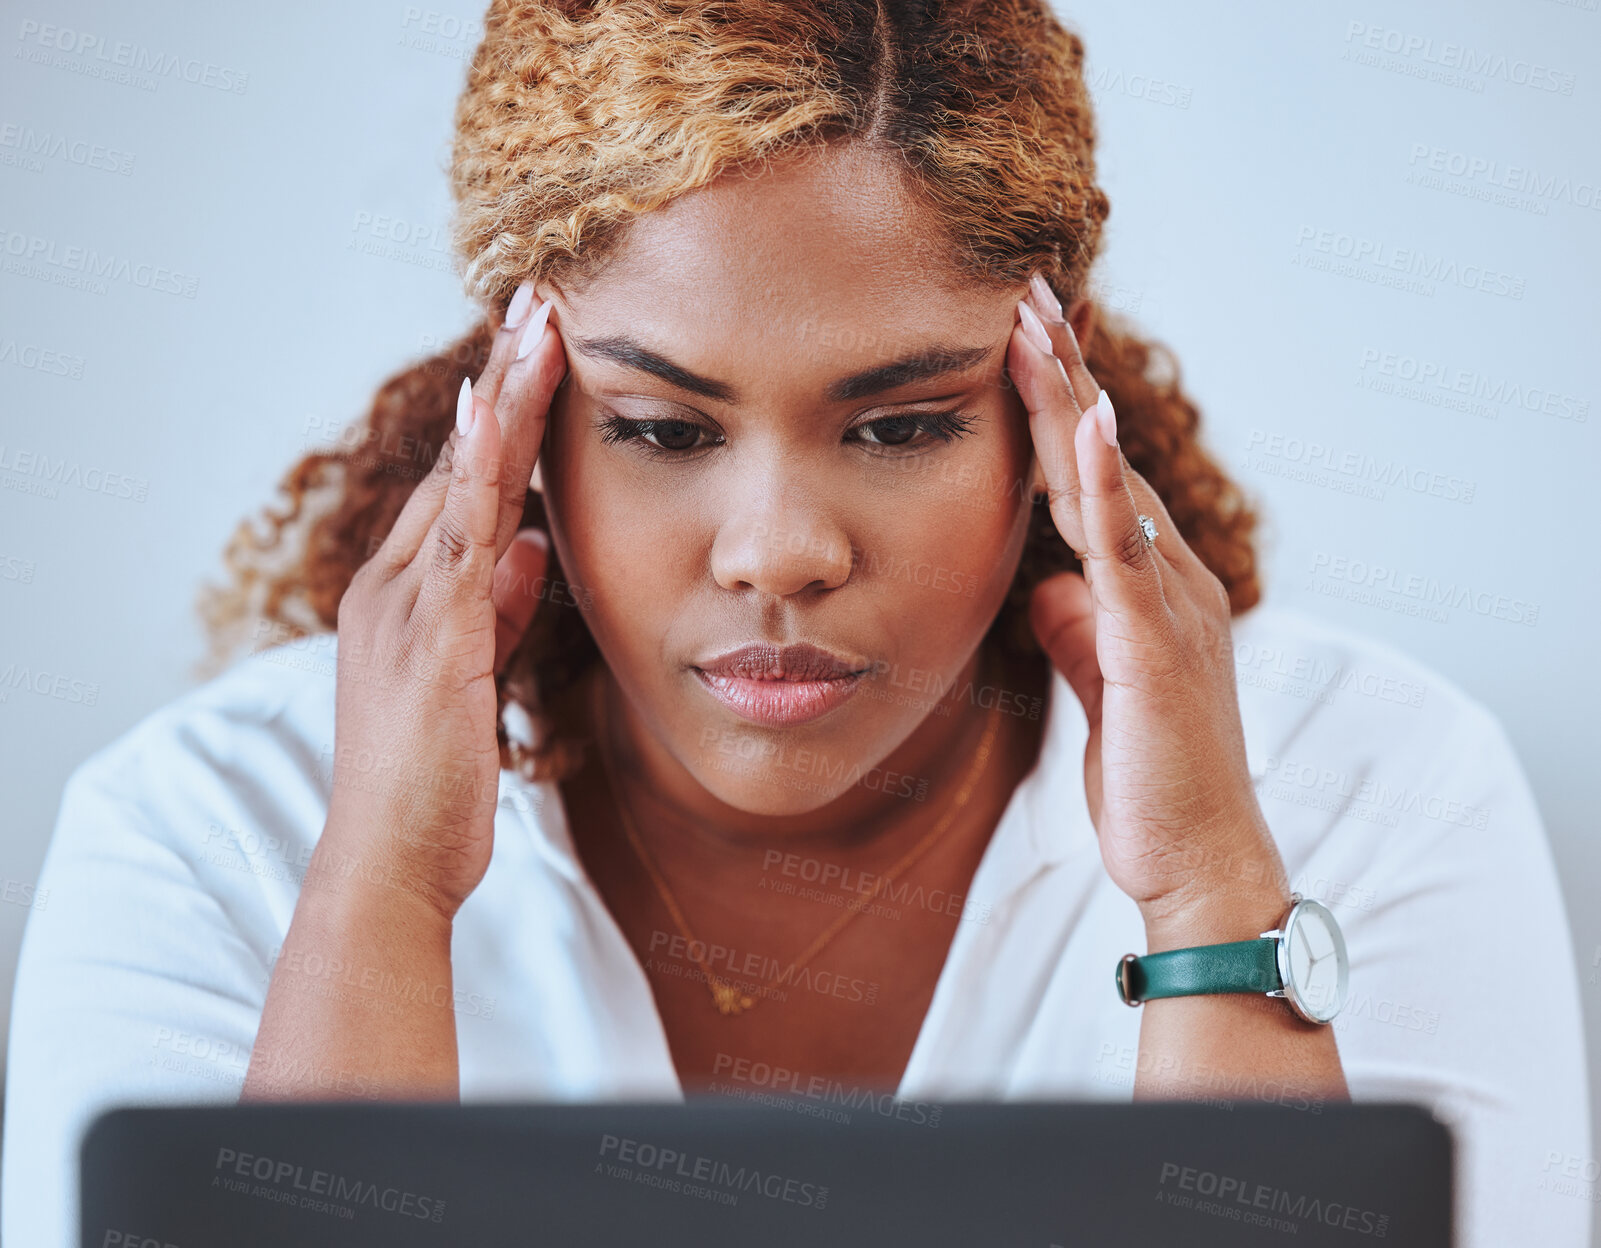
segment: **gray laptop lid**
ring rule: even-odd
[[[1447,1129],[1421,1108],[1398,1105],[1320,1105],[1311,1109],[1259,1104],[896,1103],[887,1097],[828,1115],[731,1103],[460,1106],[344,1104],[122,1109],[100,1116],[86,1135],[82,1152],[81,1243],[96,1248],[231,1248],[377,1245],[459,1247],[828,1245],[832,1248],[1163,1245],[1341,1245],[1384,1241],[1414,1248],[1444,1248],[1451,1243],[1452,1143]]]

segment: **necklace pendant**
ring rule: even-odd
[[[719,1012],[726,1016],[740,1014],[754,1005],[754,1001],[734,986],[721,980],[713,978],[709,981],[714,1000]]]

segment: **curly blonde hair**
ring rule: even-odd
[[[264,534],[243,522],[225,552],[231,583],[205,587],[200,604],[213,644],[203,670],[216,671],[251,633],[272,643],[337,627],[338,603],[356,570],[377,548],[449,435],[460,377],[480,373],[511,294],[523,280],[578,281],[597,273],[631,220],[725,174],[820,145],[851,141],[894,157],[944,233],[953,271],[981,283],[1021,284],[1038,269],[1063,301],[1085,294],[1110,202],[1095,181],[1095,122],[1083,71],[1084,45],[1040,0],[493,0],[456,112],[451,177],[456,206],[452,235],[468,293],[483,310],[483,321],[445,350],[384,382],[355,437],[300,458],[279,485],[287,505],[263,510]],[[1123,452],[1161,497],[1185,539],[1225,586],[1235,616],[1260,600],[1253,536],[1258,518],[1243,494],[1199,444],[1199,411],[1181,388],[1177,363],[1165,347],[1142,340],[1124,319],[1099,308],[1086,363],[1117,406]],[[542,609],[499,678],[502,711],[513,702],[540,723],[540,707],[599,658],[579,611]],[[1032,589],[1045,577],[1080,566],[1043,507],[1035,508],[1019,570],[985,642],[1038,657],[1026,614]],[[578,763],[582,749],[547,722],[524,773],[559,779]],[[530,492],[522,524],[545,526],[543,499]],[[525,763],[508,744],[503,721],[500,734],[505,765]],[[564,579],[553,550],[548,578]]]

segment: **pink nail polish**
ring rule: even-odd
[[[521,361],[532,351],[541,338],[554,302],[548,299],[543,302],[522,333],[518,346],[516,358]]]
[[[1062,306],[1041,274],[1037,272],[1030,277],[1029,284],[1038,308],[1042,313],[1049,312],[1059,319],[1062,319]]]
[[[458,397],[456,420],[457,433],[464,438],[470,434],[475,416],[475,407],[471,379],[465,376]]]
[[[1026,302],[1019,301],[1018,308],[1025,335],[1031,343],[1048,355],[1054,355],[1049,337],[1040,318]]]
[[[519,530],[514,536],[513,541],[522,543],[542,551],[549,550],[549,539],[547,534],[542,530],[534,528]]]
[[[1115,413],[1109,393],[1103,389],[1100,393],[1096,407],[1098,426],[1103,438],[1109,446],[1117,447],[1116,422]]]
[[[504,327],[510,329],[515,328],[522,324],[532,306],[534,291],[532,283],[526,281],[520,284],[508,306],[504,320]]]

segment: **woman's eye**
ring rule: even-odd
[[[697,442],[701,434],[711,432],[686,420],[634,420],[610,415],[602,423],[602,435],[605,442],[614,444],[639,439],[655,451],[681,454],[698,449]]]
[[[686,420],[664,419],[641,420],[607,414],[600,422],[601,437],[608,445],[637,441],[648,454],[662,458],[684,456],[722,443],[723,438],[712,430]],[[889,450],[915,446],[920,442],[947,443],[963,435],[977,418],[954,412],[939,412],[896,415],[866,422],[847,431],[846,440]]]
[[[863,432],[871,432],[872,436],[869,440],[882,445],[902,445],[915,437],[919,429],[918,421],[912,416],[899,416],[870,422],[858,428]]]
[[[855,427],[850,433],[865,436],[861,439],[869,445],[896,447],[908,445],[921,433],[938,442],[949,442],[964,435],[976,418],[955,412],[940,412],[897,415],[868,422]]]
[[[650,421],[640,435],[663,449],[673,451],[682,451],[693,449],[702,431],[699,427],[687,421]]]

